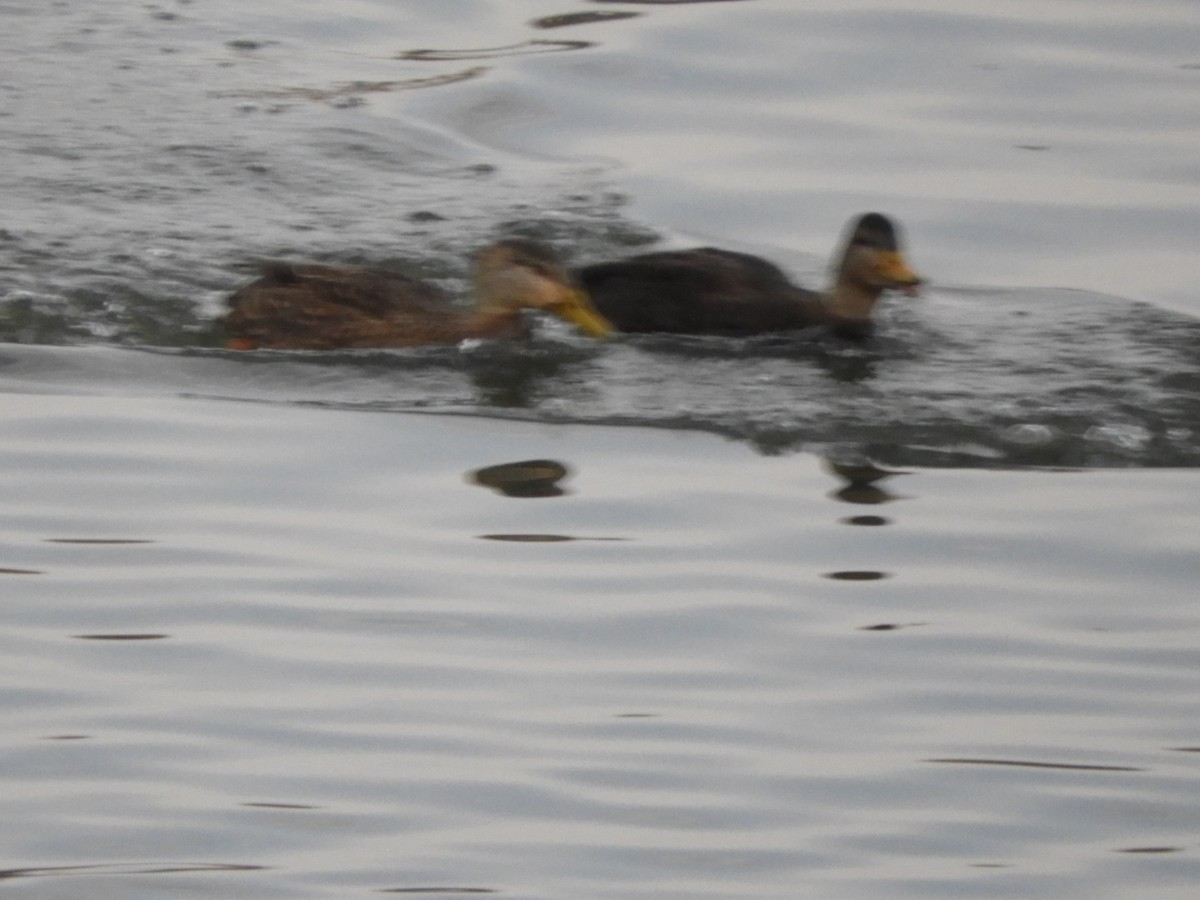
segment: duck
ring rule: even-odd
[[[901,252],[898,227],[887,216],[872,211],[859,216],[848,224],[843,246],[834,268],[834,283],[825,293],[795,286],[778,266],[758,256],[711,247],[653,252],[581,267],[575,275],[600,313],[620,331],[638,333],[668,332],[681,334],[741,336],[825,326],[844,337],[859,338],[871,334],[874,309],[884,291],[899,290],[914,296],[922,280],[909,266]]]
[[[454,343],[473,338],[512,339],[526,337],[530,329],[521,312],[525,309],[542,311],[563,318],[591,337],[602,338],[613,334],[614,328],[594,307],[550,247],[528,239],[510,238],[494,242],[475,256],[472,275],[474,307],[455,304],[442,290],[426,282],[399,273],[359,267],[270,261],[263,264],[260,277],[231,294],[223,324],[229,349],[324,350],[343,348],[399,348]]]

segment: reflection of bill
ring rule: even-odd
[[[567,467],[554,460],[537,459],[494,465],[469,472],[466,478],[469,482],[490,488],[508,497],[521,498],[540,498],[561,496],[567,492],[557,483],[569,474]]]

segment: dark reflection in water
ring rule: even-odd
[[[888,573],[870,570],[845,570],[828,573],[822,576],[830,579],[848,581],[872,581],[881,580],[890,577]]]
[[[267,866],[251,864],[207,863],[186,862],[182,863],[124,863],[17,868],[0,870],[0,880],[7,879],[64,876],[99,875],[148,875],[217,872],[242,872],[267,870]]]
[[[527,409],[536,407],[539,397],[551,391],[563,377],[564,368],[576,360],[569,354],[561,352],[540,352],[535,348],[522,348],[531,352],[513,353],[511,347],[502,346],[502,341],[472,349],[463,362],[466,373],[477,393],[476,402],[483,407],[507,409]]]
[[[52,735],[42,738],[43,740],[66,741],[84,740],[90,738],[90,735],[76,734],[65,734],[63,735]]]
[[[293,100],[304,100],[328,104],[337,107],[353,107],[363,104],[363,94],[384,93],[438,87],[477,78],[490,70],[488,66],[475,66],[455,72],[433,76],[377,81],[359,81],[341,82],[325,87],[291,87],[213,92],[213,96],[220,97],[286,101]]]
[[[1122,848],[1115,851],[1120,853],[1139,854],[1163,854],[1181,852],[1183,848],[1179,847],[1163,846],[1149,846],[1143,847]]]
[[[880,468],[857,451],[842,449],[821,459],[823,468],[847,484],[830,495],[841,502],[860,504],[879,504],[900,498],[878,486],[877,482],[891,476],[910,473]],[[822,577],[843,581],[877,581],[891,577],[889,573],[875,570],[842,570],[826,573]],[[842,519],[842,523],[860,526],[880,526],[889,524],[889,520],[881,516],[862,515]],[[861,630],[885,631],[906,626],[888,623],[865,627]]]
[[[77,639],[88,640],[111,641],[130,641],[159,640],[168,638],[169,634],[155,633],[119,633],[107,634],[99,633],[97,634],[84,634],[71,636]]]
[[[891,631],[914,627],[918,627],[926,623],[908,623],[904,624],[896,623],[881,623],[875,625],[863,626],[858,629],[864,631]]]
[[[536,459],[490,466],[467,473],[467,480],[471,483],[490,488],[506,496],[516,498],[542,498],[563,496],[567,491],[557,483],[570,473],[566,466],[554,460]]]
[[[270,802],[246,802],[239,805],[244,807],[283,810],[309,810],[320,809],[321,807],[312,805],[288,803]]]
[[[14,568],[0,568],[0,574],[21,575],[33,575],[44,574],[44,572],[37,570]]]
[[[838,339],[833,343],[814,343],[813,360],[832,381],[847,384],[855,384],[869,382],[876,378],[881,356],[872,345],[850,346]]]
[[[846,482],[845,486],[830,495],[843,502],[865,505],[881,504],[903,498],[879,486],[878,482],[891,476],[909,474],[905,471],[884,469],[854,452],[843,458],[828,456],[822,460],[824,469]],[[862,525],[882,525],[888,522],[882,517],[861,516],[846,520],[849,524]]]
[[[859,459],[848,460],[831,457],[827,457],[822,461],[826,470],[842,479],[852,486],[866,486],[875,484],[883,479],[897,475],[912,474],[905,471],[884,469],[869,460]]]
[[[224,45],[232,49],[248,53],[263,49],[266,47],[278,44],[278,41],[266,40],[258,40],[242,38],[226,41]]]
[[[873,505],[896,501],[905,498],[873,485],[857,485],[851,484],[833,492],[832,496],[843,502],[864,505]],[[873,524],[883,524],[881,521]],[[865,524],[857,522],[854,524]]]
[[[391,888],[377,890],[378,893],[408,894],[486,894],[499,893],[496,889],[468,887],[450,887],[435,886],[431,887]]]
[[[883,516],[871,515],[860,515],[846,518],[839,520],[844,524],[859,526],[866,526],[870,527],[879,526],[890,524],[891,520]]]
[[[546,29],[587,24],[604,21],[611,21],[636,17],[643,14],[637,12],[623,11],[591,11],[586,12],[551,15],[532,20],[529,24],[534,27]]]
[[[481,539],[500,541],[537,543],[542,542],[550,543],[557,542],[586,541],[623,541],[628,539],[617,537],[583,537],[551,534],[515,533],[513,534],[486,534],[477,536]]]
[[[486,534],[478,536],[482,539],[499,541],[522,542],[529,542],[533,543],[542,542],[567,542],[579,539],[571,536],[548,534]]]
[[[593,46],[592,42],[575,40],[554,40],[534,39],[514,44],[494,47],[461,49],[423,49],[404,51],[396,55],[395,59],[414,61],[447,61],[494,58],[577,50]]]
[[[112,539],[98,538],[48,538],[44,542],[67,544],[106,545],[122,545],[155,543],[155,540],[145,539],[130,539],[116,538]]]
[[[1141,772],[1145,769],[1134,767],[1087,764],[1055,763],[1035,761],[977,758],[937,758],[924,761],[932,763],[1019,767],[1030,768],[1086,771],[1121,772]]]

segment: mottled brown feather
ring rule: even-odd
[[[338,348],[375,347],[406,347],[455,342],[470,338],[519,338],[529,333],[518,307],[470,307],[455,304],[446,293],[425,282],[401,274],[361,268],[271,261],[262,265],[263,276],[230,295],[224,326],[231,345],[240,348],[328,350]],[[503,242],[496,246],[503,252],[513,245],[527,252],[523,242]],[[526,265],[523,255],[516,264]]]

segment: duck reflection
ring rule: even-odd
[[[826,573],[824,577],[835,580],[846,581],[873,581],[882,580],[890,577],[888,573],[874,570],[844,570]]]
[[[884,478],[911,473],[905,471],[883,469],[864,456],[855,453],[826,456],[822,461],[823,466],[829,473],[843,480],[845,485],[830,495],[843,502],[867,505],[887,503],[904,498],[879,485]],[[858,516],[845,520],[848,524],[877,526],[887,524],[888,520],[878,516]]]
[[[839,449],[822,460],[823,466],[828,472],[845,482],[844,486],[830,495],[843,502],[859,504],[879,504],[902,498],[877,485],[885,478],[906,472],[882,469],[858,450]],[[825,578],[841,581],[854,582],[878,581],[892,577],[887,572],[870,569],[843,570],[824,573]],[[861,526],[879,526],[890,524],[890,519],[876,515],[859,515],[840,520],[845,524]]]
[[[875,527],[890,524],[890,520],[885,517],[876,515],[860,515],[845,518],[841,520],[844,524],[848,524],[858,526]]]
[[[506,496],[516,498],[542,498],[563,496],[567,491],[558,483],[569,474],[569,469],[560,462],[546,459],[535,459],[495,465],[472,471],[467,474],[467,482],[490,488]]]
[[[815,351],[812,358],[828,377],[839,383],[856,384],[874,380],[876,376],[877,366],[882,356],[874,346],[862,344],[852,347],[846,346],[846,341],[838,339],[836,335],[822,335],[823,340],[815,342]]]
[[[485,407],[527,409],[533,408],[550,386],[561,388],[564,384],[571,384],[575,379],[564,377],[563,372],[573,360],[566,351],[560,353],[556,350],[546,352],[526,347],[515,348],[503,342],[490,342],[473,348],[460,356],[464,372],[476,391],[478,404]]]

